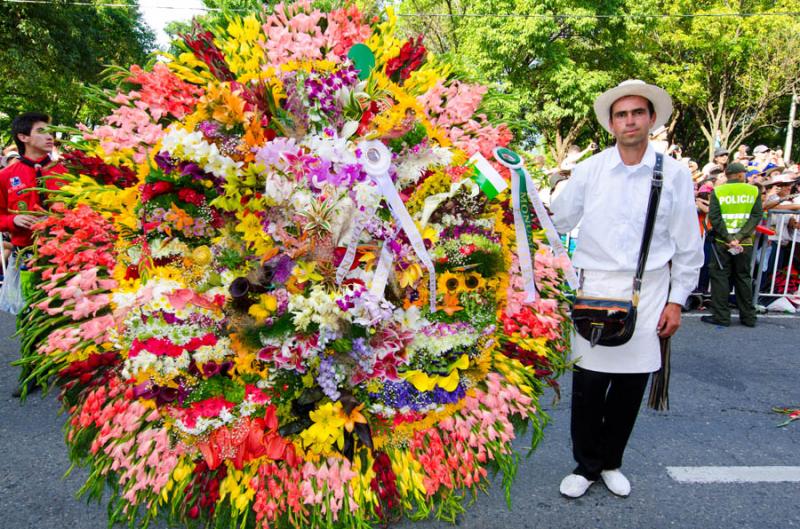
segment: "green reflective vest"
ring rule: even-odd
[[[758,197],[759,191],[757,187],[750,184],[736,182],[734,183],[727,183],[715,188],[714,192],[719,202],[721,215],[727,230],[730,235],[735,235],[747,222]]]

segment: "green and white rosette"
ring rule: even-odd
[[[534,244],[533,231],[531,221],[531,207],[536,215],[545,231],[548,242],[556,255],[568,255],[532,180],[524,165],[522,158],[517,153],[506,148],[495,148],[493,152],[496,160],[511,171],[512,202],[517,242],[517,250],[527,301],[535,301],[537,291],[533,266],[533,259],[531,248]],[[490,199],[507,187],[505,181],[486,159],[478,154],[479,160],[475,162],[476,174],[473,178]],[[577,289],[579,284],[577,275],[569,260],[566,259],[567,264],[564,270],[567,282],[572,289]]]

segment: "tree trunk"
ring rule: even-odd
[[[561,132],[561,127],[564,123],[564,120],[559,120],[553,128],[555,132],[555,136],[554,141],[550,142],[549,150],[558,167],[566,156],[568,150],[588,121],[588,118],[582,117],[572,123],[569,128],[566,135],[562,137]]]

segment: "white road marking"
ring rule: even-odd
[[[800,482],[800,466],[696,466],[694,467],[667,467],[668,474],[676,481],[684,483],[745,483],[768,482]]]

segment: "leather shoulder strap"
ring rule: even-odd
[[[661,192],[663,184],[663,154],[656,152],[656,162],[654,167],[645,224],[633,286],[633,297],[632,301],[634,306],[638,305],[640,291],[644,272],[654,229]]]

